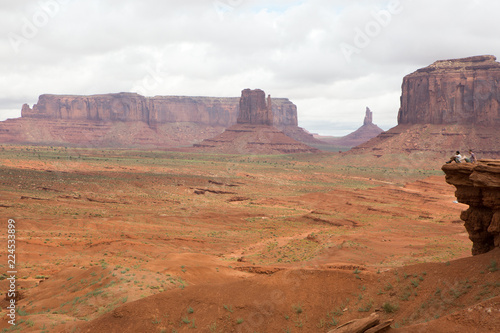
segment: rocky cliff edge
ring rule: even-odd
[[[455,194],[459,203],[469,204],[469,209],[461,213],[461,218],[465,223],[465,227],[473,244],[472,250],[472,254],[476,255],[488,252],[496,247],[500,247],[500,160],[481,160],[477,163],[459,163],[445,164],[442,168],[446,175],[446,181],[457,189]]]

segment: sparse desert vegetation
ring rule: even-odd
[[[479,268],[466,270],[458,259],[470,257],[470,243],[462,224],[456,222],[464,205],[454,204],[453,188],[444,182],[442,172],[424,163],[417,165],[392,164],[383,159],[374,162],[357,158],[355,167],[351,156],[333,154],[262,156],[218,155],[173,152],[22,146],[4,146],[0,148],[1,214],[18,221],[19,287],[23,296],[19,303],[17,327],[24,331],[61,332],[79,332],[120,322],[132,329],[135,325],[159,332],[254,330],[262,331],[266,321],[270,331],[325,332],[336,326],[379,309],[384,317],[395,319],[394,327],[405,327],[448,315],[478,302],[486,302],[499,295],[497,259],[492,254],[467,265]],[[6,291],[5,273],[0,285]],[[4,325],[5,333],[14,330]]]

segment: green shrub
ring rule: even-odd
[[[383,309],[385,313],[392,313],[396,312],[399,308],[400,307],[396,304],[393,305],[393,304],[386,302],[382,305],[382,309]]]

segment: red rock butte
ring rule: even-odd
[[[244,89],[239,102],[240,107],[237,124],[230,127],[221,134],[193,146],[196,151],[207,152],[212,152],[232,154],[278,154],[307,153],[318,152],[319,150],[297,141],[287,135],[273,126],[272,100],[270,96],[267,97],[267,103],[264,91],[257,89],[256,90]]]
[[[474,149],[481,157],[494,158],[500,157],[500,132],[498,128],[500,124],[500,65],[494,56],[485,55],[451,60],[441,60],[404,77],[402,87],[401,104],[398,116],[398,126],[353,149],[352,153],[370,152],[379,155],[401,152],[436,152],[440,154],[448,154],[457,150]]]
[[[272,106],[272,101],[269,94],[266,104],[265,92],[259,89],[254,90],[248,89],[244,89],[242,93],[239,104],[240,108],[239,114],[237,120],[237,124],[244,124],[263,125],[274,126],[274,120]]]
[[[500,126],[500,63],[496,62],[496,56],[478,56],[461,59],[437,61],[428,67],[420,69],[404,78],[402,88],[401,106],[398,117],[398,124],[454,124],[467,125],[472,124],[486,126]]]

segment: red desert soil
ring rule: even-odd
[[[454,187],[446,184],[437,160],[434,165],[416,164],[401,156],[377,159],[345,157],[335,154],[264,156],[217,155],[153,151],[107,150],[4,146],[0,148],[0,212],[4,220],[16,219],[18,283],[22,298],[18,303],[17,328],[37,332],[325,332],[352,319],[366,317],[379,308],[381,319],[395,319],[390,332],[494,332],[499,325],[500,289],[497,264],[500,257],[498,250],[475,257],[470,256],[471,243],[458,215],[468,206],[454,203]],[[2,297],[2,319],[0,329],[10,329],[5,316],[6,301]],[[8,280],[2,279],[0,289],[5,296]],[[8,256],[2,252],[0,258],[5,268]]]

